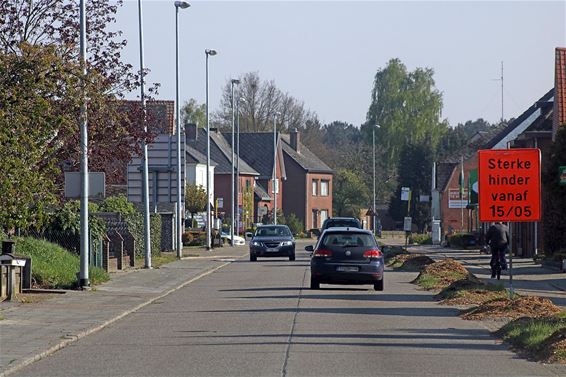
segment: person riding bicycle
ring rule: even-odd
[[[506,260],[505,253],[508,248],[510,239],[508,226],[500,222],[497,222],[490,226],[486,235],[486,243],[491,247],[491,258],[490,262],[491,272],[491,277],[495,279],[496,273],[496,266],[498,258],[502,270],[506,270]]]

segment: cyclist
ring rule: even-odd
[[[486,243],[491,247],[491,258],[490,262],[491,272],[491,278],[495,278],[497,273],[497,262],[499,262],[502,270],[506,270],[506,260],[505,253],[508,248],[509,242],[510,240],[508,227],[504,224],[500,222],[497,222],[490,226],[486,235]]]

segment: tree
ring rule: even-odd
[[[420,232],[423,232],[427,223],[430,219],[430,202],[420,202],[420,195],[428,195],[431,191],[433,153],[431,144],[422,143],[420,144],[409,144],[404,146],[401,152],[398,168],[398,186],[390,201],[390,207],[389,212],[395,220],[400,221],[407,215],[407,202],[400,200],[401,187],[409,187],[412,192],[409,215],[417,226]]]
[[[180,108],[181,116],[181,120],[182,124],[193,123],[197,125],[197,127],[206,127],[206,104],[200,104],[192,97],[189,101],[185,101],[184,105]]]
[[[304,225],[302,221],[293,213],[291,213],[286,219],[286,223],[290,229],[292,233],[292,234],[297,235],[303,232],[304,230]]]
[[[272,131],[273,127],[273,116],[278,113],[276,126],[278,130],[302,129],[307,121],[316,119],[316,114],[305,108],[304,103],[277,88],[274,81],[262,81],[257,72],[250,72],[241,76],[235,97],[239,96],[245,100],[239,102],[241,116],[240,127],[242,132]],[[227,80],[223,90],[220,110],[214,114],[214,123],[221,128],[231,127],[232,114],[231,97],[231,81]]]
[[[398,160],[400,152],[405,144],[430,143],[434,150],[448,127],[448,122],[440,120],[443,103],[441,93],[436,89],[433,77],[434,71],[430,69],[417,68],[413,72],[409,72],[404,64],[398,59],[391,59],[384,69],[378,70],[375,76],[370,105],[367,115],[367,123],[362,126],[362,131],[365,135],[364,139],[371,142],[371,129],[377,123],[381,126],[376,132],[376,142],[382,145],[387,153],[387,160],[394,165]]]
[[[207,196],[205,191],[202,186],[198,185],[187,185],[185,191],[185,204],[186,210],[191,213],[191,225],[192,225],[195,213],[201,212],[206,210],[207,200]]]
[[[90,170],[107,172],[107,182],[112,182],[122,174],[116,168],[117,162],[127,163],[133,155],[141,153],[140,142],[151,140],[151,134],[145,133],[139,124],[142,112],[139,106],[130,106],[125,109],[118,100],[123,99],[126,94],[139,88],[140,76],[131,65],[120,60],[121,52],[127,42],[121,38],[121,32],[112,30],[118,8],[122,5],[122,1],[112,4],[110,0],[94,0],[86,3],[87,19],[87,60],[86,95],[88,99],[89,165]],[[71,65],[79,66],[79,8],[74,0],[45,0],[33,1],[5,0],[0,3],[0,50],[3,55],[21,59],[30,58],[29,45],[39,49],[48,48],[50,54]],[[54,132],[52,143],[53,153],[50,157],[62,164],[64,162],[73,169],[78,170],[80,144],[78,128],[78,107],[76,102],[59,101],[59,97],[48,95],[46,107],[50,112],[65,117],[75,117],[75,125]],[[83,75],[79,69],[59,70],[58,74],[77,79]],[[28,85],[26,91],[33,91],[34,81],[4,83],[9,86]],[[83,97],[74,88],[61,86],[60,90],[68,89],[68,99],[73,95],[77,100]],[[55,79],[49,73],[36,71],[39,75],[35,79]],[[154,83],[147,94],[156,93],[158,85]],[[151,118],[147,123],[151,131]],[[36,125],[29,124],[30,129]]]
[[[346,216],[359,218],[360,209],[366,207],[369,201],[369,194],[366,186],[360,176],[351,171],[344,169],[338,169],[334,178],[333,201],[333,208],[336,216]]]

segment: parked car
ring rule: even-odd
[[[326,229],[338,227],[346,227],[362,229],[363,227],[361,223],[358,219],[351,217],[334,217],[332,218],[327,218],[323,223],[321,228],[319,237]]]
[[[310,285],[311,289],[319,289],[321,283],[332,284],[373,284],[375,291],[382,291],[384,287],[384,258],[371,231],[354,228],[328,228],[321,236],[315,247],[311,245],[306,247],[305,250],[312,253],[311,260],[311,278]]]
[[[245,245],[245,239],[242,237],[235,235],[234,236],[234,245],[239,246]],[[221,238],[222,238],[224,244],[230,244],[231,242],[231,237],[229,233],[222,232],[221,234]]]
[[[256,261],[258,257],[265,257],[288,256],[290,261],[295,261],[295,241],[289,228],[285,225],[262,225],[257,228],[250,242],[250,261]]]

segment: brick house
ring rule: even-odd
[[[222,134],[216,129],[210,129],[210,154],[211,164],[215,165],[213,175],[214,179],[211,185],[211,203],[218,217],[225,218],[231,217],[231,210],[233,201],[231,197],[231,181],[232,177],[231,148]],[[240,175],[240,179],[238,183],[240,188],[238,200],[238,208],[243,215],[246,215],[245,209],[249,207],[249,202],[252,200],[249,189],[260,174],[240,157],[239,163]],[[187,145],[188,153],[194,150],[192,160],[197,158],[202,166],[204,159],[204,182],[206,179],[206,150],[207,138],[206,130],[202,128],[198,128],[193,124],[186,125]],[[190,182],[190,170],[187,174]],[[242,218],[245,222],[249,219]]]
[[[293,213],[303,222],[306,230],[320,228],[324,220],[332,215],[333,171],[323,162],[300,142],[300,133],[293,129],[289,135],[281,135],[281,143],[287,176],[285,183],[285,189],[283,193],[283,210],[286,215]]]

